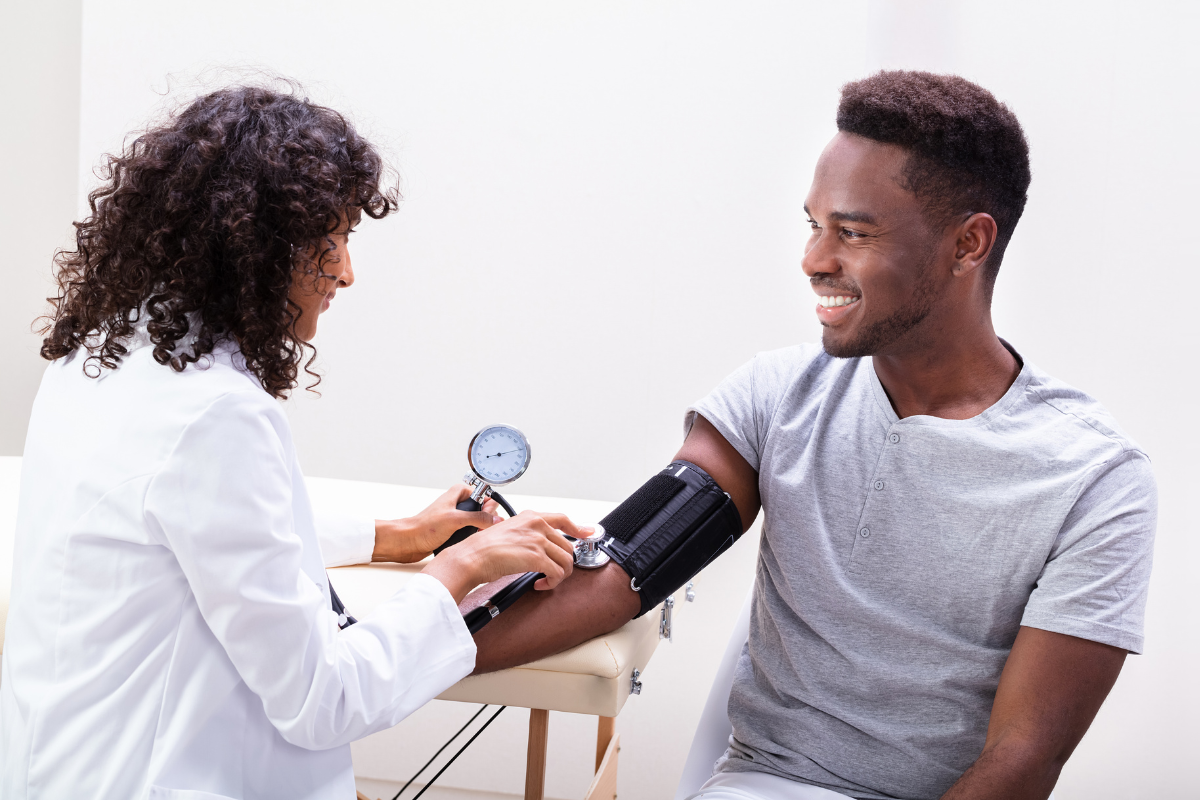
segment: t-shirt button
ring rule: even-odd
[[[894,444],[898,443],[900,441],[900,437],[898,433],[890,433],[889,438],[890,442]]]
[[[862,537],[866,538],[870,536],[870,531],[868,527],[863,527],[859,532]]]
[[[880,480],[876,480],[873,485],[876,490],[883,490],[885,485],[884,481]]]

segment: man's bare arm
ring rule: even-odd
[[[1000,679],[982,754],[941,800],[1044,800],[1051,792],[1065,763],[1087,730],[1121,670],[1127,651],[1092,641],[1033,628],[1021,627]]]
[[[683,445],[674,459],[689,461],[707,472],[722,489],[729,494],[739,512],[743,532],[750,528],[758,514],[761,504],[758,486],[758,474],[750,465],[707,419],[697,414],[692,427]]]
[[[529,662],[564,650],[620,627],[633,618],[640,608],[639,596],[630,588],[628,574],[613,562],[598,570],[577,569],[554,590],[528,593],[506,612],[495,619],[475,636],[477,646],[476,673],[488,672]],[[744,530],[748,529],[757,515],[760,503],[756,473],[745,460],[707,420],[698,416],[676,458],[689,461],[704,469],[733,500],[739,512]],[[489,597],[496,589],[486,586],[479,594]]]

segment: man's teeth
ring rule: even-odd
[[[857,296],[819,296],[819,305],[825,308],[845,306],[857,302],[860,298]]]

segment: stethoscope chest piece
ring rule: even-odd
[[[599,547],[606,535],[603,526],[596,524],[594,533],[586,538],[578,539],[573,538],[574,556],[574,566],[585,569],[596,569],[605,565],[611,560],[610,556]]]

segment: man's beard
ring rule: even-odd
[[[894,343],[922,322],[931,312],[937,296],[932,259],[924,265],[911,300],[886,318],[869,323],[859,331],[855,338],[840,342],[831,341],[831,329],[827,328],[823,331],[822,344],[828,354],[837,358],[856,358],[874,355]]]

